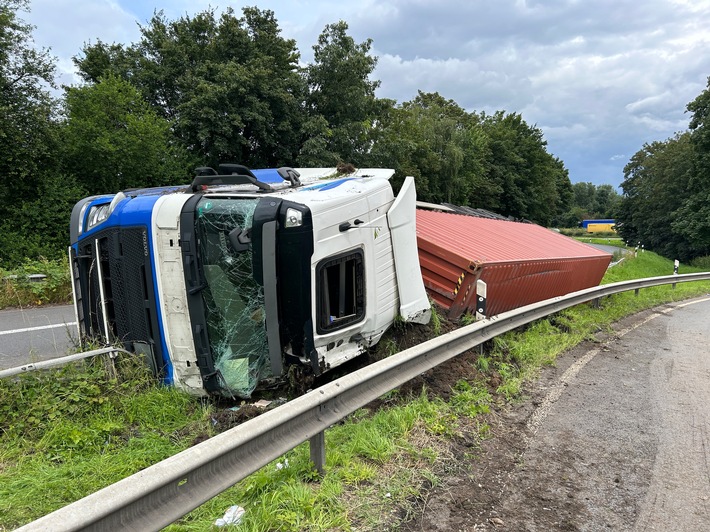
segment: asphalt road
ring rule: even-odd
[[[626,253],[629,251],[625,248],[622,248],[610,245],[596,244],[587,244],[595,248],[608,253],[613,254],[617,252],[622,252]]]
[[[491,438],[483,442],[479,458],[467,464],[465,474],[446,478],[427,500],[424,514],[412,522],[407,530],[469,531],[474,530],[539,531],[564,530],[587,531],[609,530],[630,531],[710,531],[710,297],[665,306],[622,320],[612,336],[583,344],[560,357],[555,367],[545,370],[539,380],[526,391],[529,399],[515,405],[491,423]]]
[[[20,309],[0,310],[0,369],[6,369],[38,361],[51,359],[68,354],[73,347],[73,342],[71,336],[76,336],[76,330],[74,310],[70,304],[59,306],[35,307]]]

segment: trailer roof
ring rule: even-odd
[[[490,316],[535,302],[597,285],[601,280],[611,259],[610,254],[534,224],[442,212],[436,212],[419,209],[417,213],[417,241],[421,270],[426,288],[431,298],[445,309],[449,318],[457,318],[463,314],[477,310],[477,281],[485,281],[487,288],[487,302],[485,314]]]
[[[486,263],[592,257],[609,257],[607,253],[543,227],[535,224],[510,221],[417,209],[417,233],[419,241],[425,241],[429,246],[438,247],[448,255],[457,255],[469,262]]]

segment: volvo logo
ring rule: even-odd
[[[144,230],[142,234],[143,242],[143,246],[144,256],[148,258],[149,253],[148,251],[147,232]]]

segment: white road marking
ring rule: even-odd
[[[524,437],[529,445],[540,426],[547,416],[550,410],[560,397],[564,390],[584,366],[585,366],[602,350],[598,349],[591,350],[567,369],[560,378],[559,382],[555,385],[551,389],[543,400],[541,404],[533,413],[530,417],[527,423],[527,428],[531,433],[531,435]],[[710,300],[710,298],[702,298],[683,303],[672,305],[671,307],[656,311],[651,315],[629,327],[615,333],[605,344],[609,344],[616,341],[625,335],[643,325],[656,318],[680,308]]]
[[[0,336],[9,334],[29,332],[49,329],[63,327],[72,327],[77,325],[76,322],[68,322],[70,323],[65,323],[49,325],[18,329],[11,330],[5,331],[0,331]]]

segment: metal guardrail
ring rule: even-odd
[[[660,285],[705,280],[710,280],[710,272],[649,278],[594,287],[526,306],[468,325],[406,350],[347,375],[184,451],[18,529],[22,531],[119,530],[158,530],[168,525],[304,441],[311,439],[312,457],[315,444],[322,443],[324,430],[354,411],[426,371],[484,342],[512,329],[573,306],[617,293]]]
[[[117,347],[109,347],[100,349],[74,354],[34,363],[27,364],[20,366],[3,370],[0,370],[0,378],[4,378],[37,370],[62,366],[74,361],[85,359],[104,354],[108,354],[112,357],[114,353],[123,353],[133,355],[133,353]]]

